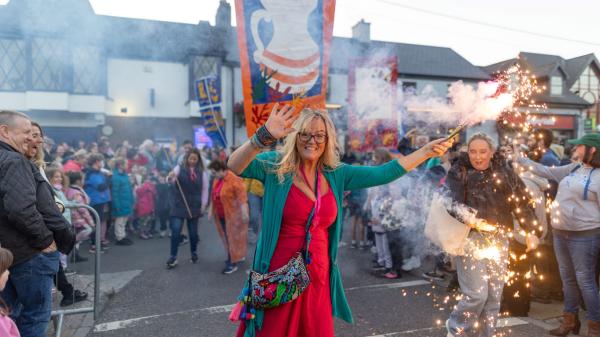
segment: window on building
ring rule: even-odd
[[[553,95],[562,95],[563,93],[563,81],[562,77],[558,76],[553,76],[551,77],[550,88],[550,94]]]
[[[66,41],[64,40],[48,38],[38,38],[32,38],[32,49],[31,53],[32,61],[32,74],[31,81],[32,89],[37,90],[60,91],[65,91],[69,89],[68,63],[69,57],[68,57]]]
[[[101,94],[104,92],[103,88],[105,69],[105,63],[100,48],[92,46],[77,46],[72,48],[73,86],[73,93],[82,94]]]
[[[220,63],[218,57],[204,56],[193,56],[190,61],[190,71],[191,75],[190,78],[190,98],[195,100],[194,84],[195,80],[199,79],[205,76],[214,75],[220,76],[220,69],[219,67]]]
[[[417,83],[415,82],[404,82],[403,80],[402,84],[402,88],[404,93],[409,93],[413,94],[416,93],[417,89]]]
[[[23,40],[9,39],[0,39],[0,90],[16,91],[25,89],[26,85],[26,79],[25,81],[26,71],[25,43]]]
[[[591,103],[598,103],[598,97],[600,97],[600,75],[595,69],[590,66],[588,66],[584,71],[574,86],[574,89],[579,91],[579,95],[586,100]]]

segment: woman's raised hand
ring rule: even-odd
[[[276,139],[280,139],[286,136],[296,130],[291,127],[293,123],[299,116],[294,114],[295,108],[289,105],[285,105],[279,109],[279,103],[276,103],[265,125],[270,134]]]
[[[432,157],[437,157],[441,156],[448,151],[448,149],[452,147],[453,143],[452,141],[442,138],[443,139],[438,139],[430,142],[421,148],[422,151],[424,151],[426,156],[431,158]]]

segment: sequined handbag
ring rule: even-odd
[[[265,274],[261,274],[254,271],[250,273],[249,291],[251,306],[257,309],[270,309],[289,302],[299,297],[308,286],[310,282],[310,277],[308,273],[304,257],[302,252],[297,252],[286,264],[274,271]]]

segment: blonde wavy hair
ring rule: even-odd
[[[312,109],[304,109],[300,114],[299,118],[293,123],[292,127],[296,130],[286,136],[282,147],[279,151],[281,158],[276,167],[275,171],[280,182],[284,181],[286,175],[290,173],[295,172],[299,169],[301,163],[301,159],[297,150],[298,134],[306,129],[309,123],[315,119],[321,119],[325,125],[327,136],[324,152],[319,159],[316,169],[323,170],[332,170],[336,168],[340,165],[339,150],[335,128],[332,121],[326,112]]]

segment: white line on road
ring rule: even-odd
[[[234,304],[229,305],[217,306],[212,307],[173,312],[169,313],[153,315],[129,319],[98,324],[94,327],[94,332],[104,332],[126,328],[135,326],[138,322],[150,320],[161,317],[166,317],[178,315],[194,313],[199,312],[204,312],[210,314],[225,313],[229,312],[234,308]]]
[[[415,281],[398,282],[381,284],[362,286],[356,287],[346,288],[346,291],[350,291],[366,289],[379,289],[377,288],[388,289],[401,288],[418,286],[431,284],[430,282],[423,280],[413,280]]]
[[[193,313],[206,313],[211,314],[228,313],[233,309],[234,304],[226,305],[181,311],[147,316],[98,324],[95,325],[94,332],[105,332],[127,328],[135,326],[139,322],[152,320],[161,317],[167,317],[177,315],[183,315]],[[413,281],[399,282],[380,284],[346,288],[346,291],[384,289],[405,288],[430,284],[431,283],[423,280],[415,280]]]
[[[374,336],[372,335],[367,337],[394,337],[407,334],[411,334],[413,333],[431,331],[441,329],[446,329],[442,326],[435,326],[437,327],[432,327],[408,330],[397,332],[388,333]],[[506,327],[510,327],[529,324],[529,323],[525,321],[518,318],[512,317],[507,318],[499,319],[496,325],[499,328]]]

